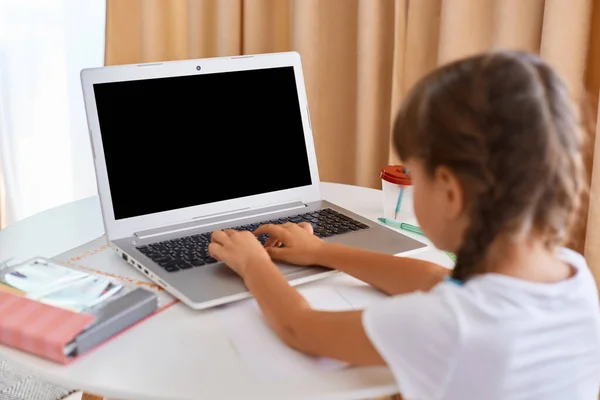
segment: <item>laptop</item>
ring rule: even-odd
[[[297,52],[268,54],[102,67],[82,70],[81,78],[102,213],[108,245],[133,267],[193,309],[203,309],[250,297],[242,280],[225,265],[210,257],[207,249],[212,231],[223,229],[253,230],[264,223],[309,222],[315,229],[315,234],[324,240],[391,254],[413,251],[425,245],[331,203],[321,197],[319,176],[300,57]],[[334,271],[321,267],[298,267],[281,263],[277,265],[290,284],[296,285],[330,276]]]

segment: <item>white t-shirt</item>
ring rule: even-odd
[[[428,293],[420,292],[397,296],[372,305],[364,311],[363,322],[367,335],[393,372],[401,395],[407,400],[470,400],[522,399],[559,400],[597,400],[600,387],[600,311],[598,293],[592,276],[583,257],[577,253],[566,249],[560,249],[559,258],[577,269],[576,274],[567,280],[553,284],[533,283],[499,274],[489,273],[470,279],[463,286],[449,281],[439,284]]]

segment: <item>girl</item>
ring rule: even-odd
[[[449,280],[445,268],[422,261],[379,254],[325,242],[312,235],[310,227],[291,224],[261,226],[256,232],[214,231],[210,251],[213,257],[224,261],[243,278],[273,329],[291,347],[315,356],[325,356],[359,365],[388,365],[395,377],[400,393],[407,399],[597,399],[600,385],[600,313],[597,290],[583,256],[558,246],[568,238],[569,228],[577,212],[585,183],[581,150],[582,127],[564,84],[550,67],[533,55],[517,52],[493,52],[458,61],[436,70],[416,85],[407,97],[397,117],[393,134],[395,149],[411,171],[414,182],[414,209],[422,229],[437,248],[457,253],[458,260]],[[280,274],[271,259],[302,265],[318,265],[334,268],[354,276],[394,296],[363,311],[331,312],[312,310],[300,294]],[[255,239],[254,235],[269,234],[271,238],[266,249]]]

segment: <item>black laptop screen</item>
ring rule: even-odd
[[[94,91],[115,218],[122,219],[258,194],[310,185],[311,179],[293,67],[276,68],[132,81],[95,84]]]

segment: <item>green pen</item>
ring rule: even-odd
[[[423,236],[425,236],[423,232],[419,227],[409,224],[385,218],[378,218],[378,221],[381,223],[394,228],[399,229],[416,234]],[[453,262],[456,262],[456,257],[452,252],[445,251],[445,252]]]

